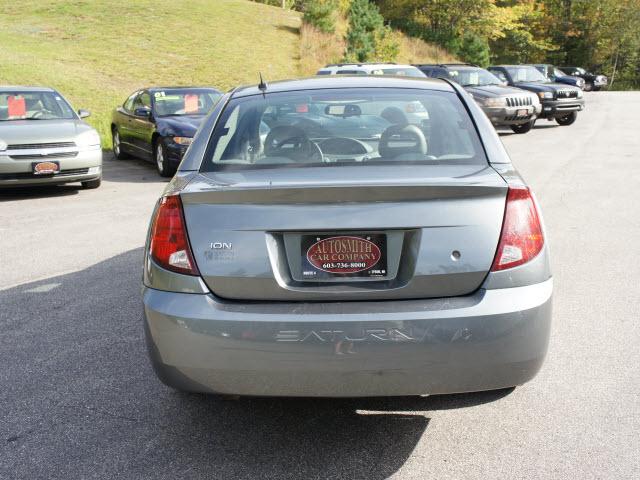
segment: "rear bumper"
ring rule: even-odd
[[[493,290],[480,290],[471,296],[442,299],[365,302],[301,303],[226,302],[211,295],[166,292],[145,287],[143,296],[147,344],[155,372],[164,383],[183,390],[248,395],[305,396],[384,396],[451,393],[497,389],[522,384],[533,378],[541,366],[547,350],[551,317],[552,284],[550,280],[530,286]]]

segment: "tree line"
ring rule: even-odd
[[[391,28],[442,46],[463,61],[483,66],[501,63],[548,63],[579,66],[608,75],[614,87],[623,89],[640,88],[640,0],[284,0],[284,6],[304,12],[304,20],[325,32],[334,32],[336,21],[343,17],[348,23],[344,61],[393,61],[398,51],[389,32]],[[283,6],[283,0],[266,0],[263,2]]]

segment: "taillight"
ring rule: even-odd
[[[496,271],[512,268],[530,261],[541,251],[544,245],[544,240],[539,215],[528,187],[509,187],[507,196],[505,212],[499,246],[491,270]]]
[[[199,275],[189,244],[181,201],[178,195],[162,197],[156,212],[151,231],[150,252],[152,258],[157,264],[166,269],[179,273],[190,275]]]

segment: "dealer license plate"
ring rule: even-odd
[[[370,234],[303,235],[301,240],[302,274],[303,278],[316,279],[343,277],[387,277],[387,238],[385,234]]]

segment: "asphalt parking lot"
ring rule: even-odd
[[[549,234],[555,282],[554,320],[550,350],[542,372],[530,383],[511,391],[418,398],[358,399],[229,399],[173,392],[156,381],[146,356],[142,333],[140,292],[142,247],[152,206],[166,182],[157,175],[151,163],[106,159],[101,189],[83,191],[73,187],[0,191],[0,479],[65,478],[208,478],[377,479],[390,478],[640,478],[640,268],[640,137],[638,130],[639,93],[601,92],[586,94],[587,109],[570,128],[541,120],[530,134],[514,135],[504,131],[502,138],[514,162],[539,197]]]

